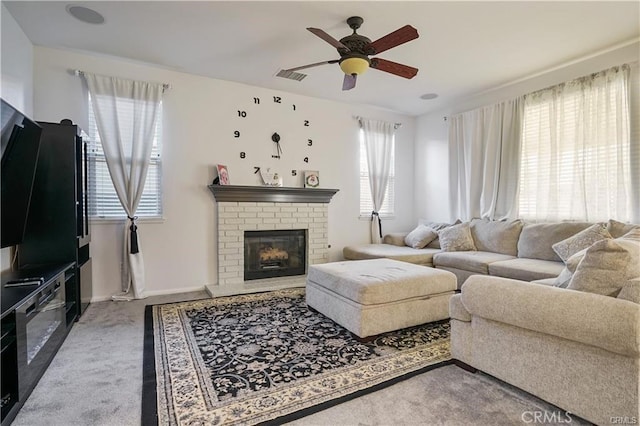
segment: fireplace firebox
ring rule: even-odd
[[[244,231],[244,281],[258,279],[302,275],[306,273],[307,230],[284,230]]]

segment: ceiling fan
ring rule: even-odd
[[[337,49],[340,59],[335,59],[292,68],[280,71],[277,76],[294,79],[300,81],[307,75],[295,71],[322,65],[338,63],[345,74],[342,90],[349,90],[355,88],[357,76],[366,71],[369,67],[409,79],[413,78],[419,72],[416,68],[379,58],[369,58],[369,56],[376,55],[397,46],[415,39],[419,37],[417,30],[410,25],[406,25],[372,42],[369,38],[356,33],[364,21],[361,17],[354,16],[347,19],[347,23],[354,33],[341,39],[337,40],[321,29],[315,28],[306,28],[311,32]]]

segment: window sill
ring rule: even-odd
[[[391,220],[395,219],[395,217],[394,215],[388,216],[379,215],[380,219],[385,220]],[[371,220],[371,215],[360,215],[359,218],[359,220]]]
[[[119,224],[123,223],[129,220],[125,217],[121,218],[104,218],[94,217],[89,220],[92,225],[102,225]],[[150,224],[165,223],[165,217],[149,217],[147,218],[138,218],[135,223],[142,224]]]

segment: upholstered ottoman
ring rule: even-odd
[[[306,301],[309,306],[330,318],[356,335],[362,338],[425,323],[449,318],[449,300],[457,288],[455,275],[451,272],[389,259],[373,259],[369,260],[347,261],[309,266],[306,284]]]

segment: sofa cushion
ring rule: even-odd
[[[354,262],[337,262],[313,265],[309,267],[307,282],[312,282],[319,286],[360,304],[367,305],[381,304],[418,297],[423,297],[454,292],[456,288],[456,283],[454,275],[448,272],[413,264],[386,259],[373,259]]]
[[[384,244],[389,244],[399,246],[404,246],[406,245],[404,240],[407,235],[407,232],[401,232],[399,233],[393,233],[385,234],[382,240],[383,245]]]
[[[622,236],[626,234],[633,229],[640,229],[640,225],[620,222],[612,219],[610,219],[607,224],[607,229],[613,238],[617,238]]]
[[[556,254],[565,262],[573,255],[589,247],[594,243],[604,239],[610,239],[611,237],[610,233],[606,230],[602,224],[595,224],[560,242],[554,244],[552,247]]]
[[[489,264],[489,274],[496,276],[515,279],[525,281],[531,281],[556,277],[562,272],[564,265],[562,262],[534,259],[517,258],[493,263]]]
[[[492,221],[481,219],[473,219],[470,224],[471,232],[477,251],[485,251],[505,254],[513,256],[517,256],[517,248],[518,240],[524,224],[522,220],[504,221]]]
[[[567,288],[614,297],[618,296],[622,288],[626,286],[628,282],[640,276],[640,241],[630,239],[620,238],[618,239],[609,239],[598,241],[588,248],[583,259],[579,264]]]
[[[440,250],[427,248],[421,249],[415,249],[405,246],[396,246],[388,244],[365,244],[361,245],[347,246],[343,250],[344,259],[353,260],[373,259],[382,258],[387,258],[416,264],[430,266],[432,265],[432,259],[434,254],[440,252]]]
[[[423,248],[429,243],[439,236],[438,235],[437,232],[430,228],[423,225],[419,225],[407,235],[404,240],[405,244],[410,247],[417,249]]]
[[[467,251],[465,252],[441,252],[434,255],[433,262],[436,267],[449,267],[468,271],[483,274],[489,274],[489,265],[495,262],[512,259],[516,259],[513,256],[497,253],[477,251]]]
[[[471,233],[469,223],[466,222],[456,225],[438,231],[441,248],[444,251],[465,251],[476,250]]]
[[[553,250],[552,246],[556,243],[576,234],[592,225],[592,223],[580,222],[561,222],[557,223],[545,223],[525,224],[520,235],[518,242],[518,257],[554,261],[562,261]]]
[[[428,227],[436,231],[438,231],[451,226],[462,223],[459,219],[452,223],[432,222],[421,219],[418,223]],[[439,238],[437,238],[431,242],[427,246],[427,248],[434,248],[439,249],[441,248]]]

